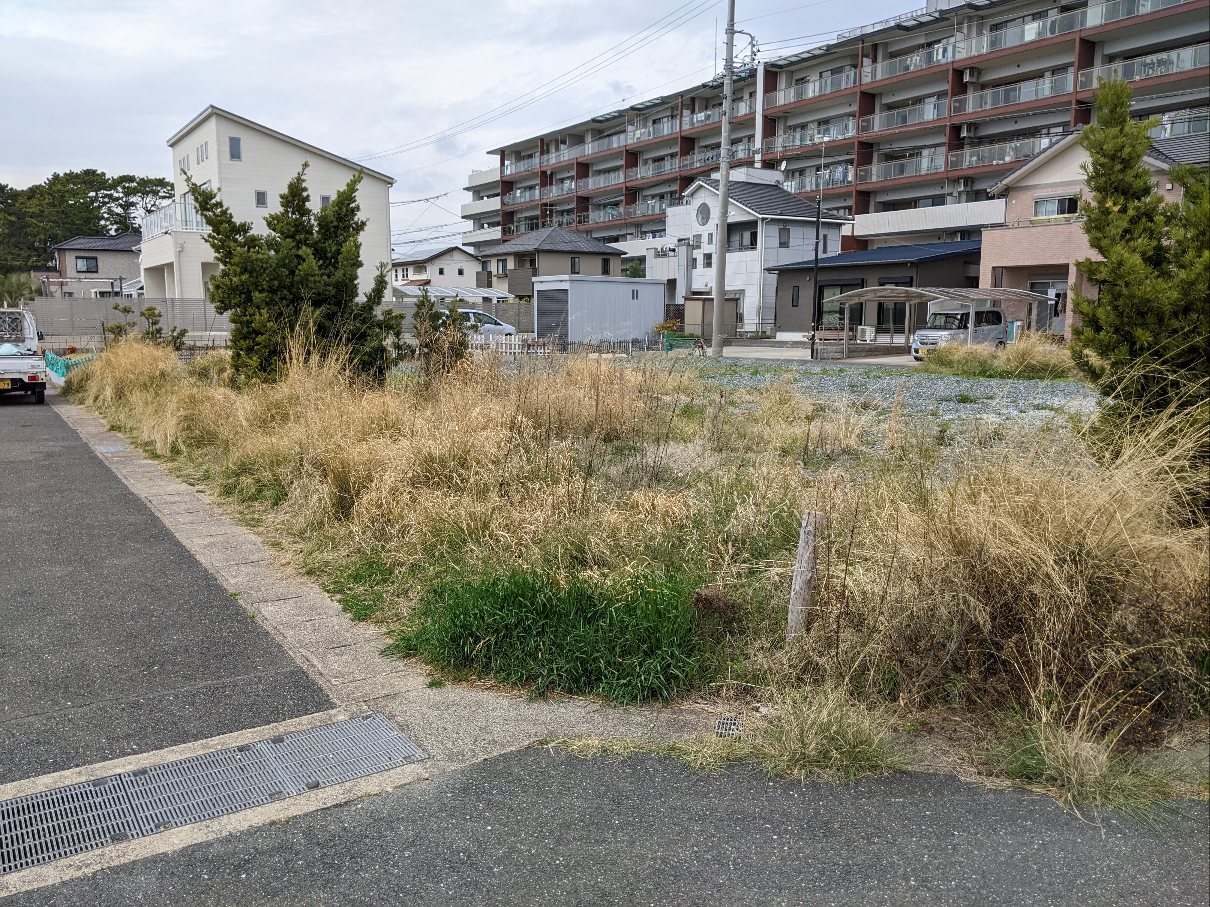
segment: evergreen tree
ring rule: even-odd
[[[1206,173],[1176,167],[1169,176],[1185,190],[1181,202],[1165,203],[1153,185],[1153,177],[1143,160],[1152,144],[1147,132],[1155,122],[1133,122],[1130,117],[1131,92],[1125,82],[1102,82],[1096,97],[1096,123],[1084,129],[1081,141],[1091,156],[1084,168],[1091,197],[1083,200],[1080,207],[1090,245],[1102,258],[1079,261],[1076,267],[1100,291],[1096,299],[1074,292],[1071,299],[1079,320],[1073,328],[1073,354],[1080,367],[1111,390],[1117,399],[1148,409],[1165,408],[1188,382],[1210,377],[1204,350],[1210,335],[1210,300],[1207,282],[1210,263]]]
[[[186,176],[192,198],[210,229],[207,239],[222,270],[211,280],[210,296],[218,312],[228,314],[232,324],[232,366],[244,377],[273,378],[281,371],[291,339],[299,332],[322,350],[341,350],[353,371],[381,379],[394,363],[402,331],[402,317],[388,309],[380,312],[387,289],[386,264],[380,263],[373,287],[358,299],[358,273],[362,263],[360,236],[367,222],[360,218],[356,195],[362,176],[358,174],[332,198],[330,205],[315,213],[305,181],[305,164],[280,196],[280,209],[264,218],[268,234],[253,233],[252,224],[236,221],[215,191],[200,187]]]

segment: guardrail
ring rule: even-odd
[[[1094,88],[1103,79],[1120,79],[1128,82],[1199,69],[1210,66],[1210,42],[1202,44],[1118,62],[1080,71],[1078,79],[1078,90],[1083,91]]]

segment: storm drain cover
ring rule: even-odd
[[[237,812],[301,793],[378,773],[426,759],[426,754],[399,732],[384,715],[376,713],[167,763],[0,802],[0,874],[17,871],[115,843]]]

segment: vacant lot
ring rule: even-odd
[[[1049,789],[1069,799],[1130,807],[1199,783],[1190,772],[1155,756],[1157,746],[1188,729],[1206,702],[1206,524],[1186,503],[1205,473],[1192,456],[1205,439],[1205,424],[1177,417],[1117,440],[1110,455],[1090,446],[1083,433],[1099,402],[1090,387],[1067,381],[1005,381],[891,371],[650,359],[621,364],[581,357],[509,367],[482,359],[430,384],[403,374],[381,389],[351,382],[334,359],[300,357],[278,383],[236,387],[219,355],[181,366],[166,350],[126,342],[74,377],[69,391],[183,474],[240,504],[243,514],[337,595],[354,618],[381,621],[395,632],[397,654],[420,657],[452,677],[482,676],[533,690],[597,694],[618,701],[709,695],[750,716],[735,741],[678,743],[677,754],[703,765],[747,758],[781,774],[850,776],[883,771],[922,755],[912,738],[958,719],[962,733],[932,734],[968,766]],[[823,519],[814,596],[803,635],[787,643],[785,612],[800,524],[807,510]]]

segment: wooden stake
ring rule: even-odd
[[[788,608],[787,636],[790,640],[807,630],[806,618],[811,602],[814,580],[816,540],[824,525],[824,514],[814,511],[807,511],[803,516]]]

